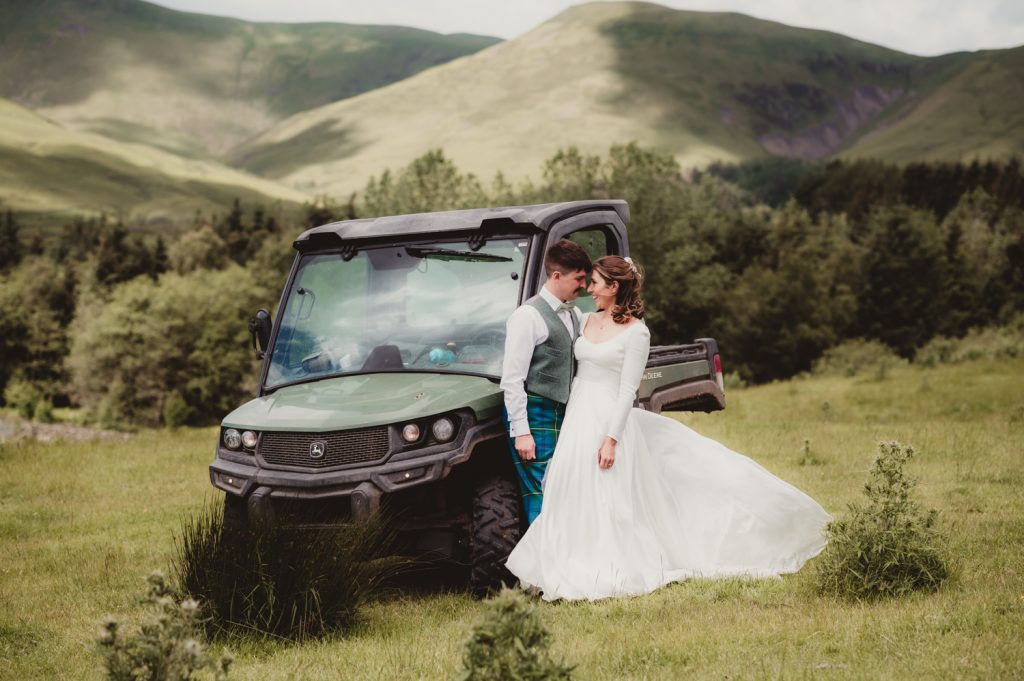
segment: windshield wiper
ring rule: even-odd
[[[407,246],[405,249],[408,255],[424,258],[433,258],[441,260],[457,260],[487,262],[512,262],[512,258],[498,255],[468,251],[461,251],[443,248],[429,247],[417,247]]]

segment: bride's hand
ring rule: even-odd
[[[614,463],[615,457],[615,451],[616,441],[610,437],[606,437],[598,452],[598,462],[599,468],[606,469],[611,468]]]

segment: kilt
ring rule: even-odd
[[[543,495],[542,483],[547,466],[553,454],[565,413],[565,405],[550,399],[527,393],[527,418],[536,446],[536,459],[531,461],[523,461],[516,452],[514,438],[508,437],[509,447],[517,472],[524,509],[528,523],[532,523],[541,510]]]

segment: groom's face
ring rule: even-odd
[[[587,285],[587,276],[585,270],[578,270],[574,272],[565,273],[555,270],[549,279],[549,287],[556,296],[563,301],[575,300],[579,294]]]

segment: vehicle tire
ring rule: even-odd
[[[476,595],[482,597],[500,588],[503,584],[510,585],[516,581],[504,566],[505,561],[521,537],[521,501],[517,485],[514,481],[499,477],[487,477],[476,486],[473,502],[473,514],[471,534],[470,590]]]

